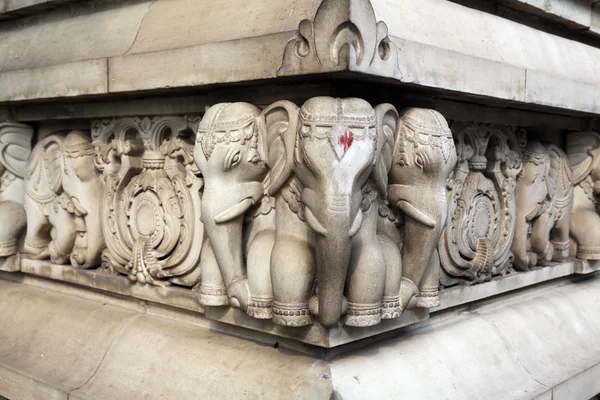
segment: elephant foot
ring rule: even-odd
[[[37,242],[25,241],[24,246],[24,252],[28,257],[32,259],[41,260],[50,258],[50,254],[48,248],[50,242]]]
[[[552,260],[554,256],[554,247],[552,243],[548,242],[542,253],[538,254],[537,257],[537,263],[544,266],[548,265]]]
[[[381,319],[394,319],[400,317],[401,313],[400,302],[400,296],[384,296],[382,301],[381,314]]]
[[[407,278],[402,278],[401,282],[400,293],[400,307],[401,311],[414,308],[417,306],[419,290],[414,282]]]
[[[9,242],[0,243],[0,257],[8,257],[17,254],[18,250],[17,241],[7,241]]]
[[[577,249],[576,253],[576,257],[583,260],[600,260],[600,247],[586,246],[578,246]]]
[[[554,248],[554,254],[552,258],[552,260],[558,262],[562,262],[566,260],[569,256],[570,252],[570,243],[569,241],[565,242],[557,242],[553,241],[552,244]]]
[[[257,319],[272,319],[273,313],[273,303],[272,299],[262,299],[251,297],[249,307],[248,305],[247,314],[250,316]]]
[[[295,304],[274,302],[272,311],[272,319],[275,324],[283,326],[296,327],[306,326],[313,324],[314,320],[309,309],[309,303],[297,303]]]
[[[229,305],[229,299],[227,296],[226,289],[223,287],[213,287],[209,286],[201,285],[199,291],[200,289],[200,304],[207,306],[225,306]]]
[[[57,248],[56,244],[53,240],[49,245],[48,248],[50,256],[51,261],[56,264],[61,265],[70,264],[70,255],[68,254],[63,253]]]
[[[439,293],[438,290],[434,290],[428,291],[422,290],[418,295],[416,307],[423,308],[432,308],[439,307],[440,305]]]
[[[231,307],[240,309],[245,312],[247,311],[250,299],[250,293],[247,278],[239,278],[230,284],[227,289],[227,295],[229,299],[229,304]]]
[[[382,311],[381,307],[381,303],[367,304],[361,304],[348,302],[348,310],[344,320],[344,325],[354,327],[366,327],[376,325],[381,322],[381,315]]]

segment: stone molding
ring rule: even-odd
[[[390,78],[397,84],[408,83],[464,96],[479,96],[478,101],[486,103],[494,98],[518,106],[525,104],[599,114],[596,97],[600,83],[593,72],[600,59],[600,49],[538,31],[501,18],[447,2],[424,0],[418,4],[378,0],[366,1],[323,2],[320,7],[317,0],[298,5],[292,0],[279,1],[277,6],[251,6],[241,0],[239,8],[263,16],[264,20],[246,21],[246,11],[228,16],[234,29],[220,30],[209,24],[205,28],[190,19],[188,31],[194,29],[195,35],[176,35],[177,41],[161,29],[185,31],[188,21],[176,12],[168,13],[164,0],[88,10],[85,4],[72,7],[88,12],[64,12],[61,18],[47,22],[42,14],[39,22],[20,27],[0,40],[0,52],[8,52],[0,69],[0,101],[18,104],[23,101],[125,93],[174,88],[187,88],[270,79],[283,75],[331,74],[341,76],[353,71],[359,79]],[[86,45],[56,50],[52,44],[61,40],[54,34],[81,36]],[[208,20],[225,18],[214,9],[206,10],[203,2],[197,2],[190,11]],[[464,35],[450,41],[442,29],[450,29],[447,20],[454,20],[466,29]],[[571,61],[568,66],[541,50],[548,48],[566,54]],[[108,22],[112,32],[121,32],[120,36],[108,41],[105,36],[107,29],[94,30],[94,27],[105,27]],[[352,27],[340,31],[334,44],[326,35],[340,26]],[[14,41],[22,37],[29,43],[40,44],[24,48]],[[193,6],[180,7],[170,2],[172,9],[187,9]],[[55,31],[42,23],[55,24]],[[333,48],[334,57],[327,53]]]
[[[2,190],[20,182],[20,201],[3,201],[2,213],[23,220],[4,239],[1,268],[45,276],[43,269],[52,268],[51,278],[119,293],[127,286],[126,295],[160,301],[152,287],[161,288],[187,308],[223,322],[323,346],[365,337],[426,319],[429,311],[441,306],[440,288],[469,286],[512,277],[516,272],[559,266],[569,273],[590,273],[599,267],[595,254],[598,244],[584,242],[578,228],[599,218],[597,210],[581,202],[595,200],[595,161],[600,142],[598,133],[572,133],[565,153],[557,146],[529,139],[525,129],[513,126],[454,121],[449,125],[438,111],[420,108],[397,109],[389,103],[373,106],[363,99],[319,97],[297,104],[282,99],[262,108],[244,102],[215,104],[200,115],[146,116],[91,120],[89,130],[57,130],[37,141],[29,154],[33,127],[7,121],[0,125],[0,162],[7,167],[2,176]],[[365,329],[364,333],[335,340],[331,332],[347,332],[347,327]],[[290,334],[277,326],[305,333]],[[83,275],[73,269],[93,270]]]

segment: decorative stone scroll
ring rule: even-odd
[[[570,134],[567,138],[567,153],[573,169],[574,201],[570,227],[570,234],[572,241],[572,254],[583,260],[600,260],[600,138],[600,134],[588,131]]]
[[[24,180],[26,172],[26,165],[31,149],[31,144],[33,133],[33,128],[24,124],[13,122],[1,122],[0,127],[0,218],[3,222],[0,227],[0,269],[9,269],[4,265],[7,258],[18,253],[20,240],[25,230],[27,220],[24,207]]]
[[[159,285],[174,283],[186,286],[194,286],[200,279],[199,257],[203,239],[203,226],[200,222],[200,200],[199,193],[202,183],[193,160],[193,148],[194,121],[183,117],[144,117],[94,121],[92,132],[96,168],[100,171],[104,188],[101,199],[102,230],[107,247],[103,254],[104,265],[109,269],[127,275],[131,281]]]
[[[448,185],[449,210],[447,226],[440,241],[439,248],[441,263],[444,272],[441,282],[445,287],[459,282],[469,284],[487,281],[494,276],[508,273],[512,268],[512,255],[511,250],[516,222],[515,215],[516,210],[515,189],[518,176],[522,169],[522,150],[526,143],[526,135],[523,130],[512,127],[473,123],[455,122],[452,127],[457,148],[458,162]]]
[[[401,78],[401,74],[398,62],[398,49],[388,36],[388,26],[382,21],[377,22],[373,8],[370,1],[360,0],[324,0],[320,5],[313,20],[306,19],[300,22],[297,33],[294,38],[289,41],[284,52],[282,64],[277,72],[277,76],[295,75],[302,73],[316,73],[321,71],[346,70],[367,72],[377,70],[378,74],[394,77]]]

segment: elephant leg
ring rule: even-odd
[[[227,306],[229,303],[224,282],[216,259],[211,245],[209,240],[205,240],[204,244],[201,251],[200,264],[201,273],[200,296],[200,304],[207,306]]]
[[[314,320],[310,311],[316,314],[315,310],[309,310],[309,301],[315,276],[315,257],[310,245],[309,230],[306,224],[300,220],[296,214],[292,213],[288,206],[278,199],[277,209],[277,234],[271,256],[271,276],[274,302],[273,309],[273,323],[284,326],[303,326],[312,324]]]
[[[248,282],[251,296],[247,312],[250,316],[260,319],[272,319],[273,291],[271,281],[270,261],[271,255],[275,240],[275,231],[262,231],[256,235],[250,244],[247,256],[247,266]]]
[[[26,217],[27,221],[26,235],[24,243],[24,252],[34,259],[46,259],[50,257],[48,246],[50,242],[50,232],[51,226],[48,219],[45,215],[41,205],[26,197],[25,202]]]
[[[53,209],[49,214],[49,222],[54,227],[55,233],[48,247],[52,262],[59,264],[67,264],[70,262],[70,258],[75,242],[77,233],[75,221],[72,215],[67,211],[55,204],[52,204]]]
[[[26,216],[24,208],[21,204],[11,201],[0,202],[0,215],[2,215],[5,223],[0,226],[0,257],[7,257],[16,254],[18,251],[18,242],[26,226]]]
[[[399,317],[401,312],[400,307],[400,288],[402,272],[402,260],[400,254],[400,250],[391,238],[385,234],[380,234],[378,238],[385,262],[385,276],[384,289],[382,303],[382,319],[393,319]]]
[[[345,291],[348,302],[348,310],[344,320],[345,325],[358,327],[375,325],[381,322],[381,307],[384,291],[386,272],[386,266],[384,256],[377,239],[376,233],[378,218],[377,204],[375,202],[364,214],[362,225],[352,241],[352,248],[345,287]]]
[[[440,260],[438,251],[436,248],[431,258],[419,289],[419,295],[416,307],[427,308],[431,308],[438,307],[440,304],[439,296],[440,268]]]
[[[531,251],[537,255],[538,261],[539,264],[544,265],[551,261],[554,253],[554,248],[550,240],[550,231],[552,230],[554,219],[550,212],[546,213],[542,213],[537,219],[533,221],[532,225],[531,238],[530,236]]]
[[[565,261],[569,255],[570,245],[569,230],[571,217],[570,212],[566,212],[570,209],[563,210],[563,214],[555,223],[550,233],[550,240],[554,249],[554,254],[552,258],[553,261],[560,262]]]
[[[426,276],[431,267],[431,258],[437,255],[436,250],[441,232],[441,224],[430,227],[412,219],[406,219],[405,226],[404,242],[402,252],[403,274],[400,290],[401,309],[404,310],[416,307],[419,299],[419,287],[422,287],[423,278]]]
[[[594,209],[581,209],[575,209],[571,217],[570,224],[570,233],[577,245],[576,257],[585,260],[600,260],[600,215],[597,214]]]
[[[511,247],[511,250],[513,254],[513,265],[516,271],[528,271],[531,266],[535,266],[537,263],[537,254],[530,251],[528,233],[530,226],[529,222],[524,218],[517,218],[515,226],[515,233]]]

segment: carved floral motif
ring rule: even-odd
[[[449,285],[459,281],[470,284],[490,280],[493,276],[507,273],[511,270],[512,256],[510,249],[515,229],[515,190],[517,179],[522,167],[521,155],[525,140],[524,131],[507,126],[455,122],[452,127],[457,146],[458,162],[448,183],[448,196],[449,200],[448,223],[439,245],[441,264],[445,273],[442,278],[442,284]]]
[[[284,52],[282,64],[277,72],[278,76],[294,75],[300,72],[305,73],[348,69],[354,71],[362,71],[377,70],[379,74],[395,77],[401,77],[398,61],[398,49],[388,36],[388,26],[382,21],[377,22],[373,8],[370,1],[358,0],[324,0],[320,5],[313,20],[306,19],[300,22],[297,33],[294,38],[289,41]]]
[[[197,169],[193,162],[193,121],[180,117],[147,117],[94,121],[92,134],[95,151],[95,165],[102,174],[104,185],[101,212],[104,222],[102,226],[107,248],[102,255],[108,268],[127,275],[131,281],[161,285],[172,283],[193,287],[199,280],[199,252],[203,239],[203,226],[200,222],[200,204],[199,191],[203,181],[196,175]]]

